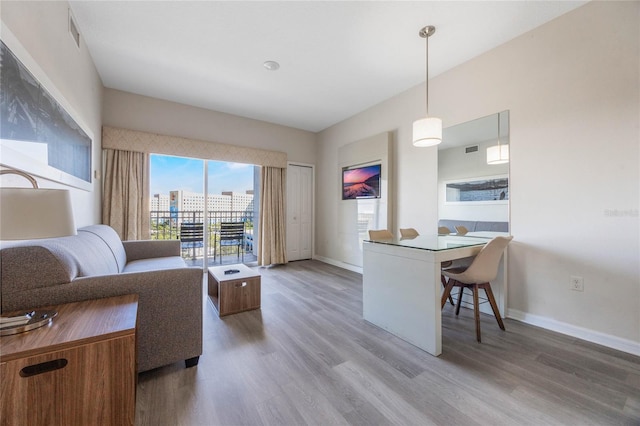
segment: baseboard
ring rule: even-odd
[[[342,262],[329,258],[321,256],[315,255],[314,254],[313,259],[335,266],[348,270],[362,274],[363,272],[362,267],[360,267]]]
[[[548,318],[524,312],[514,309],[507,309],[507,317],[513,319],[532,325],[540,327],[577,338],[594,343],[635,355],[640,357],[640,343],[603,333],[569,324]]]

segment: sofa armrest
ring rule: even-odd
[[[180,240],[133,240],[131,241],[123,241],[123,243],[128,263],[135,260],[162,257],[179,256],[181,255]]]
[[[77,278],[70,283],[27,291],[20,295],[22,307],[17,305],[16,309],[39,307],[128,294],[139,294],[137,331],[138,341],[138,372],[144,371],[201,355],[202,347],[203,274],[201,268],[180,268],[164,270]]]

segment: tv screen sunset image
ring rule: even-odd
[[[380,198],[380,182],[381,164],[370,166],[343,170],[343,199],[370,198]]]

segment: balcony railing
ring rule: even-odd
[[[254,220],[252,211],[209,211],[205,227],[204,211],[150,211],[151,239],[165,240],[170,239],[181,239],[181,229],[184,223],[192,229],[194,224],[202,230],[208,230],[207,256],[210,264],[231,263],[238,263],[242,258],[246,262],[256,261],[256,257],[253,253],[253,242]],[[236,244],[220,243],[219,231],[221,223],[244,223],[244,237]],[[182,242],[182,255],[189,264],[196,265],[201,265],[204,257],[204,245],[202,241],[191,241]]]

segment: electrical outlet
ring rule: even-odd
[[[570,278],[570,282],[569,287],[571,290],[578,291],[584,291],[584,282],[582,277],[576,276],[571,276]]]

